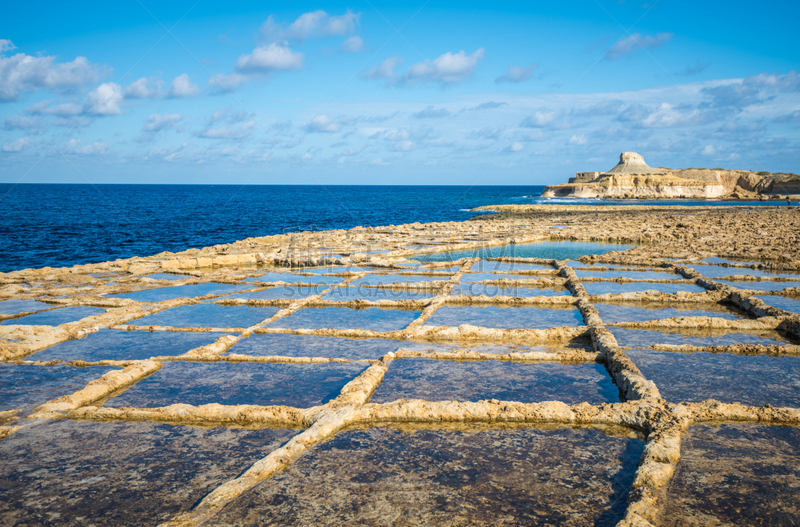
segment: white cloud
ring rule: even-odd
[[[244,121],[250,118],[252,115],[245,111],[235,111],[230,107],[229,107],[214,111],[207,121],[212,122],[226,121],[230,123],[235,123]]]
[[[609,60],[614,60],[630,54],[641,48],[657,48],[670,41],[673,36],[673,33],[660,33],[654,36],[646,35],[636,33],[620,40],[609,49],[605,56]]]
[[[704,155],[713,155],[717,153],[717,152],[714,146],[710,145],[707,145],[703,148],[702,153]]]
[[[571,145],[585,145],[589,142],[584,134],[575,134],[570,138],[569,143]]]
[[[305,128],[306,131],[310,133],[334,133],[340,131],[341,127],[341,124],[333,121],[327,115],[319,115],[314,117],[310,123]]]
[[[2,53],[16,49],[17,49],[15,45],[13,44],[11,40],[5,39],[0,39],[0,53]]]
[[[354,53],[361,52],[364,44],[363,40],[360,36],[356,35],[349,38],[344,41],[340,47],[338,51]]]
[[[403,63],[405,60],[400,57],[393,56],[387,58],[379,65],[369,69],[361,75],[362,78],[371,79],[389,79],[395,76],[394,69]]]
[[[176,113],[172,114],[163,114],[151,114],[144,123],[143,130],[150,132],[156,132],[170,128],[174,128],[176,125],[184,116]]]
[[[86,57],[76,57],[72,62],[56,63],[54,56],[31,56],[21,52],[9,57],[0,56],[0,101],[4,100],[8,101],[17,99],[22,92],[34,92],[39,89],[48,89],[56,91],[61,91],[94,83],[98,81],[104,72],[96,65],[90,63]],[[14,45],[9,40],[3,39],[0,44],[4,51],[15,49]]]
[[[126,87],[123,93],[124,97],[130,99],[144,99],[157,97],[159,93],[160,81],[157,82],[156,85],[151,88],[150,86],[151,80],[143,76]]]
[[[521,127],[532,128],[550,127],[552,125],[556,125],[558,119],[562,116],[562,112],[558,110],[542,109],[537,111],[531,116],[524,119],[520,125]]]
[[[343,36],[353,33],[358,25],[361,15],[348,10],[341,16],[331,16],[322,10],[301,14],[293,23],[286,27],[276,23],[272,15],[265,21],[261,28],[262,37],[266,40],[280,40],[284,39],[297,40],[303,40],[313,38],[321,38],[335,36]]]
[[[240,140],[245,139],[251,135],[256,125],[256,121],[250,121],[238,126],[224,126],[217,128],[209,128],[199,133],[199,137],[217,139],[236,139]]]
[[[505,82],[518,83],[531,79],[538,65],[536,62],[526,67],[516,66],[512,64],[507,70],[505,74],[495,79],[495,82],[499,84]]]
[[[208,83],[209,88],[216,93],[224,93],[233,91],[249,82],[250,78],[249,76],[237,73],[230,74],[215,74],[210,76]]]
[[[100,141],[82,147],[81,141],[77,139],[71,139],[65,143],[61,149],[61,154],[90,155],[101,155],[107,153],[108,145]]]
[[[200,92],[199,88],[196,84],[191,82],[190,77],[185,73],[178,76],[172,81],[168,96],[172,98],[183,98],[192,97],[196,95]]]
[[[266,46],[261,46],[254,49],[252,53],[240,56],[236,63],[236,70],[242,72],[258,72],[281,71],[301,69],[304,61],[304,57],[303,53],[292,51],[288,43],[273,43]]]
[[[11,153],[16,153],[21,152],[29,148],[38,144],[38,140],[28,137],[24,137],[12,142],[6,142],[3,146],[1,151]]]
[[[428,106],[422,110],[411,115],[411,117],[416,118],[440,118],[450,116],[451,112],[444,108],[435,108],[432,106]]]
[[[520,142],[514,142],[509,146],[509,150],[512,152],[518,152],[523,151],[524,147]]]
[[[22,130],[42,130],[45,126],[44,120],[39,117],[29,117],[22,115],[13,115],[5,118],[2,127],[6,130],[13,130],[17,129]]]
[[[112,82],[102,84],[88,94],[85,99],[83,105],[83,113],[87,114],[100,116],[105,115],[114,115],[122,113],[119,106],[123,99],[122,89],[120,85]]]
[[[402,83],[437,82],[446,85],[462,82],[471,78],[478,63],[485,55],[484,48],[480,48],[468,56],[463,50],[456,53],[447,52],[432,61],[428,60],[413,64],[398,81]]]
[[[476,106],[468,108],[465,108],[461,111],[479,111],[492,109],[496,109],[504,106],[508,106],[508,103],[505,102],[487,101]]]

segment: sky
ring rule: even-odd
[[[224,2],[213,0],[44,2],[31,0],[4,4],[0,28],[0,183],[538,185],[564,182],[577,171],[603,171],[615,166],[621,151],[638,151],[651,166],[726,168],[800,173],[800,40],[796,36],[799,2],[577,0],[565,2],[382,1],[326,2]]]

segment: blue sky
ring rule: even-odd
[[[213,0],[106,2],[17,2],[4,6],[0,29],[0,183],[423,184],[540,184],[564,182],[574,171],[608,170],[622,151],[638,151],[651,166],[729,168],[800,172],[800,40],[795,36],[800,7],[797,2],[717,2],[602,0],[563,2],[220,2]]]

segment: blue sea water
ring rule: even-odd
[[[542,186],[295,186],[147,185],[90,185],[0,184],[0,272],[43,266],[59,267],[210,246],[250,237],[301,231],[439,221],[461,221],[480,214],[469,210],[480,205],[543,203],[604,203],[600,200],[541,199]],[[670,201],[665,204],[727,204],[731,202]],[[657,203],[639,201],[617,202],[634,204]]]

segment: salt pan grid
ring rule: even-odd
[[[428,491],[430,515],[415,509],[415,500],[392,501],[394,493],[377,483],[388,473],[387,486],[447,477],[452,499],[464,499],[470,488],[483,497],[493,483],[458,472],[453,451],[467,452],[476,461],[480,447],[492,464],[473,463],[472,471],[491,473],[518,505],[491,498],[472,504],[461,524],[513,524],[522,521],[565,521],[575,525],[659,525],[666,492],[670,518],[680,514],[709,518],[685,492],[669,502],[672,475],[680,466],[682,437],[693,427],[723,421],[798,426],[800,408],[779,406],[799,400],[788,381],[759,407],[741,405],[729,390],[717,399],[698,400],[688,384],[661,387],[664,392],[691,396],[663,399],[659,385],[645,377],[630,357],[668,356],[670,369],[685,362],[697,376],[717,366],[703,359],[707,355],[736,357],[725,363],[728,376],[771,358],[771,365],[800,360],[800,323],[795,315],[762,302],[766,288],[746,287],[774,277],[749,275],[738,281],[717,280],[740,274],[697,273],[688,261],[626,261],[625,252],[572,261],[513,257],[499,249],[497,258],[463,258],[415,267],[411,253],[404,254],[385,252],[357,267],[303,257],[276,268],[222,264],[213,272],[184,271],[181,265],[161,265],[168,278],[149,265],[92,281],[92,294],[83,287],[43,287],[39,296],[21,296],[18,300],[37,300],[3,315],[1,360],[28,368],[113,369],[73,393],[32,408],[23,406],[0,412],[0,451],[13,459],[12,438],[35,434],[32,445],[42,443],[49,427],[57,434],[80,437],[63,423],[79,424],[80,434],[90,434],[94,425],[110,438],[100,449],[113,456],[114,432],[126,435],[121,448],[139,449],[129,441],[138,433],[169,437],[167,425],[179,431],[209,426],[242,465],[215,469],[197,459],[190,469],[195,479],[210,471],[200,494],[185,491],[185,501],[162,509],[153,504],[151,516],[117,514],[79,503],[106,503],[102,489],[85,485],[70,493],[71,508],[56,511],[68,523],[110,520],[117,524],[207,525],[247,524],[264,515],[293,524],[344,524],[360,514],[379,519],[368,500],[355,499],[364,489],[385,501],[386,510],[422,521],[443,521],[435,502],[459,511],[464,506]],[[207,335],[203,345],[176,354],[171,347],[146,358],[112,349],[106,353],[73,345],[99,331],[109,336],[126,330],[150,337],[172,333]],[[538,502],[524,491],[529,486],[546,496],[549,480],[536,480],[536,466],[563,454],[567,472],[550,476],[567,486],[599,476],[581,460],[587,457],[602,458],[600,452],[613,453],[598,466],[608,473],[571,499],[556,496]],[[312,328],[282,323],[293,315],[361,311],[366,322],[360,326],[325,325],[317,315]],[[54,313],[76,307],[96,307],[85,318],[55,326],[25,326],[24,317],[34,312]],[[15,519],[41,518],[48,505],[35,508],[16,490],[0,488],[13,498]],[[470,316],[468,325],[436,326],[436,312],[477,313],[491,306],[490,317]],[[655,334],[649,346],[621,347],[610,329]],[[275,494],[303,491],[316,498],[304,508],[277,505]],[[498,280],[498,293],[463,295],[463,286],[476,277],[483,281]],[[160,297],[157,288],[218,284],[193,289],[204,295],[190,298]],[[243,429],[278,431],[235,448],[225,430],[241,435]],[[202,325],[167,326],[172,311],[204,313]],[[428,474],[432,466],[414,466],[412,451],[434,461],[440,443],[445,473]],[[389,325],[367,324],[371,313],[414,313]],[[413,389],[434,365],[443,390]],[[536,323],[536,312],[542,320],[561,320],[557,315],[575,310],[581,319],[556,327]],[[269,377],[270,397],[281,404],[266,405],[256,396],[259,376]],[[708,345],[675,344],[669,333],[701,334]],[[502,324],[503,313],[524,310],[531,324]],[[780,344],[761,344],[735,335],[779,335]],[[511,296],[514,290],[539,287],[563,294]],[[532,479],[516,477],[504,465],[522,462]],[[552,399],[536,403],[536,375]],[[427,292],[424,296],[378,294],[383,289]],[[409,238],[402,247],[437,246],[430,236],[423,242]],[[348,496],[341,498],[335,479],[347,476]],[[289,284],[313,284],[315,289],[298,296]],[[224,386],[224,399],[208,397],[218,379]],[[503,397],[519,389],[519,377],[532,386],[529,393]],[[359,296],[333,294],[358,282]],[[6,477],[27,481],[11,462]],[[694,457],[690,470],[711,469]],[[716,382],[695,391],[713,396]],[[473,397],[470,386],[480,380],[480,398]],[[656,371],[660,362],[649,359],[645,371]],[[591,296],[583,284],[603,284]],[[58,393],[58,377],[43,377]],[[275,294],[275,281],[282,281],[285,295]],[[797,286],[787,274],[780,277],[787,287]],[[120,470],[141,471],[127,460]],[[777,298],[791,293],[766,287]],[[328,341],[339,354],[322,351]],[[591,262],[591,273],[574,271]],[[604,322],[594,303],[611,317]],[[145,404],[149,400],[173,403],[162,406]],[[193,374],[202,393],[193,391]],[[121,424],[109,433],[108,422]],[[189,440],[178,448],[194,449]],[[172,493],[162,484],[156,492]],[[557,502],[561,512],[546,507]]]

